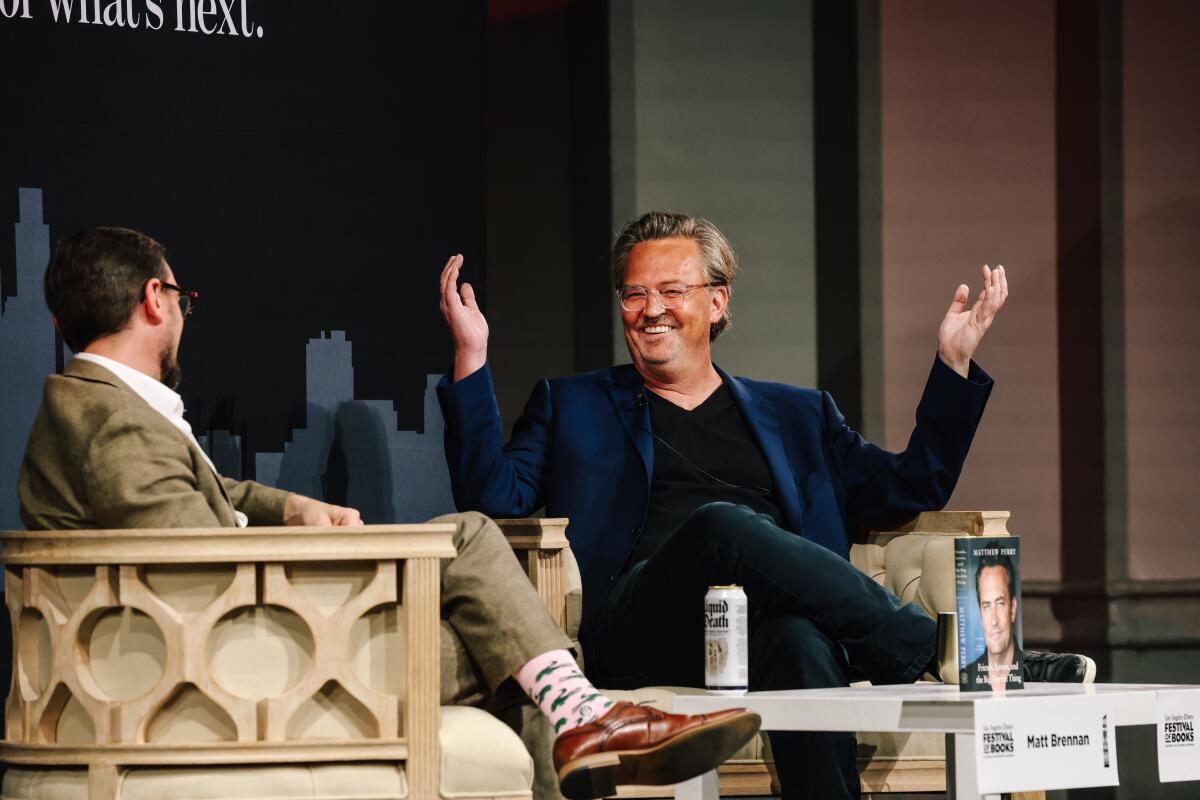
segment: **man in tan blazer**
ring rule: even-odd
[[[49,376],[45,386],[43,400],[29,439],[19,485],[22,520],[29,529],[217,527],[237,526],[243,514],[250,524],[358,524],[357,512],[248,481],[238,481],[218,475],[197,443],[117,374],[154,392],[154,384],[169,401],[171,389],[116,359],[107,364],[85,349],[69,362],[62,375]]]
[[[59,242],[45,276],[45,295],[56,324],[75,356],[61,375],[49,376],[28,442],[18,487],[23,522],[33,529],[172,527],[226,527],[254,525],[362,525],[357,511],[259,484],[222,477],[198,444],[183,414],[177,353],[184,325],[199,295],[179,287],[161,245],[143,234],[121,228],[96,228]],[[442,702],[483,704],[501,693],[529,695],[520,729],[535,762],[535,793],[540,797],[590,798],[612,793],[618,783],[672,784],[715,768],[758,730],[758,716],[742,710],[695,716],[672,715],[611,700],[588,683],[569,652],[570,642],[551,619],[496,525],[481,514],[467,513],[438,518],[458,523],[455,559],[443,561]]]

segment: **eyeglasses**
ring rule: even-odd
[[[190,317],[194,310],[194,306],[198,299],[199,292],[186,290],[172,284],[161,282],[162,287],[176,291],[179,295],[179,305],[184,318]]]
[[[721,283],[710,282],[701,284],[668,283],[661,285],[658,289],[634,285],[624,287],[615,291],[621,306],[627,312],[640,312],[645,308],[652,293],[658,295],[661,305],[666,309],[674,309],[680,306],[687,295],[698,288],[710,288],[725,285]]]

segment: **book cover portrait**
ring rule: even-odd
[[[960,689],[968,691],[1023,689],[1020,581],[1019,566],[1019,539],[1013,536],[1000,539],[959,538],[955,543],[956,583],[960,676]]]

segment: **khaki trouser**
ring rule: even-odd
[[[551,755],[553,737],[549,722],[510,676],[531,659],[550,650],[571,649],[572,643],[551,618],[499,528],[487,517],[474,511],[439,517],[429,522],[453,522],[460,526],[453,539],[459,555],[442,563],[441,702],[445,705],[469,705],[485,708],[519,733],[535,763],[534,797],[540,800],[556,800],[561,797]]]

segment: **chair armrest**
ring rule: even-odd
[[[922,513],[907,523],[889,531],[871,531],[869,536],[894,536],[912,533],[917,533],[960,536],[1008,536],[1007,523],[1010,516],[1010,511],[937,511]]]
[[[565,518],[522,518],[520,519],[499,519],[495,521],[514,550],[544,550],[549,552],[558,551],[570,546],[565,533],[569,520]]]
[[[571,615],[568,611],[567,587],[569,566],[567,556],[569,545],[565,532],[569,521],[565,518],[496,519],[497,524],[525,567],[531,582],[555,623],[572,637]]]
[[[909,522],[891,531],[870,531],[850,548],[850,560],[855,567],[892,591],[905,602],[916,601],[932,614],[955,610],[954,577],[954,538],[968,536],[980,537],[987,536],[1004,537],[1010,535],[1007,529],[1009,511],[940,511],[922,513]]]

